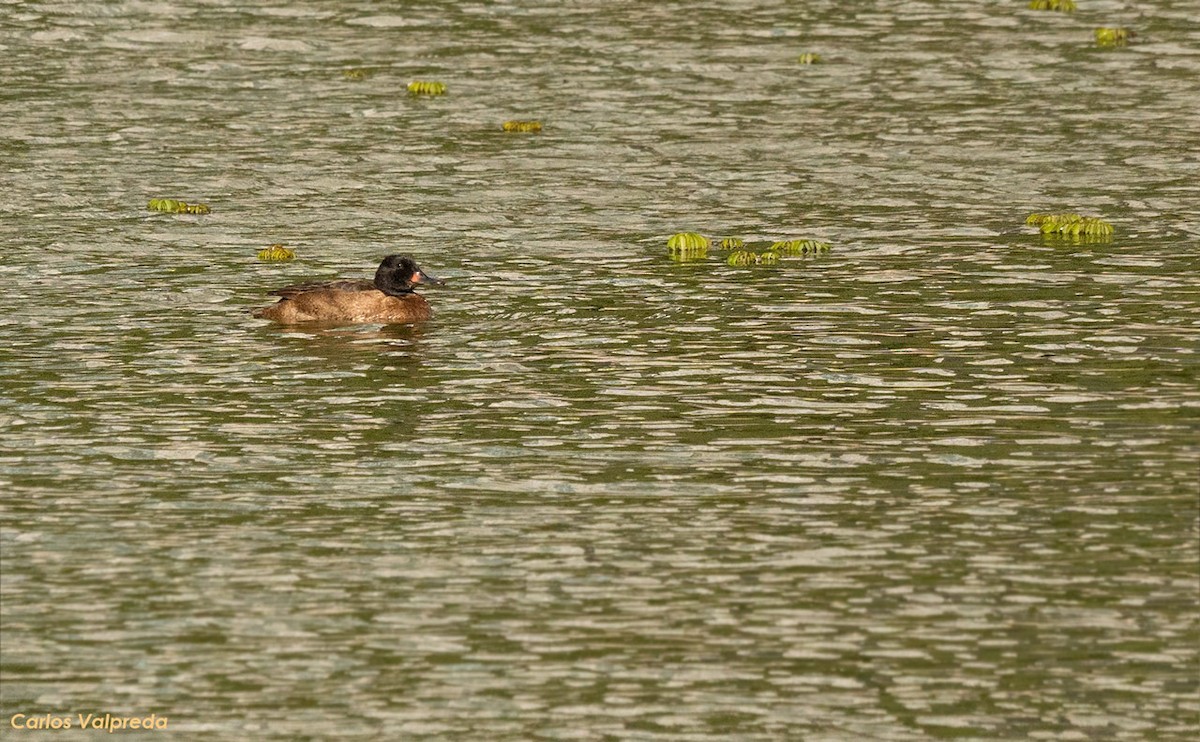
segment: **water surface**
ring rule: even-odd
[[[317,3],[248,9],[222,0],[194,5],[19,3],[0,14],[2,142],[0,344],[1,714],[166,714],[175,733],[202,739],[1190,739],[1200,725],[1198,339],[1200,25],[1193,4],[1088,2],[1074,15],[1028,11],[1022,3]],[[270,288],[307,278],[367,276],[385,253],[408,252],[450,285],[426,292],[438,315],[424,326],[285,330],[248,317]],[[807,236],[833,243],[829,255],[754,270],[668,260],[666,236],[684,230],[763,241]],[[1081,211],[1113,222],[1111,243],[1047,243],[1021,224],[1030,211]],[[1091,29],[1124,24],[1140,34],[1127,49],[1095,49]],[[146,212],[154,196],[210,203],[205,217]],[[255,252],[276,241],[298,251],[293,264],[259,263]],[[445,97],[410,99],[404,85],[418,79],[445,81]],[[506,119],[540,119],[541,135],[504,135]]]

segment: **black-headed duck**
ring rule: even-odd
[[[431,319],[432,311],[426,299],[414,292],[414,285],[420,283],[443,283],[439,279],[427,274],[409,256],[389,255],[381,262],[373,280],[342,280],[296,284],[268,293],[283,297],[275,304],[253,310],[251,315],[285,324],[312,323],[344,324],[357,323],[412,323]]]

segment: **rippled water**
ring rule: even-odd
[[[165,714],[177,735],[209,739],[673,739],[1187,739],[1200,729],[1200,558],[1198,554],[1200,265],[1200,25],[1193,2],[1085,2],[1075,15],[1027,11],[1023,2],[719,3],[315,3],[251,8],[221,1],[194,3],[7,3],[1,12],[0,271],[0,393],[1,715]],[[371,275],[380,255],[409,252],[450,285],[426,292],[438,315],[424,326],[284,330],[247,316],[271,288],[310,277]],[[668,260],[665,237],[685,229],[758,241],[810,236],[834,244],[829,255],[757,270]],[[1111,220],[1112,243],[1048,243],[1021,225],[1030,211],[1079,211]],[[209,203],[210,216],[171,216],[144,210],[153,196]],[[1093,27],[1131,26],[1140,36],[1127,49],[1096,49]],[[294,264],[260,264],[255,252],[276,241],[298,250]],[[446,82],[445,97],[410,99],[404,85],[419,78]],[[541,135],[502,134],[506,119],[540,119]]]

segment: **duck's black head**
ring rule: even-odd
[[[432,275],[425,273],[410,257],[399,255],[389,255],[383,259],[375,275],[373,282],[376,288],[386,294],[393,296],[402,296],[413,292],[414,285],[418,283],[434,283],[439,284],[443,282]]]

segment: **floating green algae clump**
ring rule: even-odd
[[[783,257],[809,256],[830,251],[830,244],[810,239],[796,239],[772,242],[761,253],[745,249],[746,243],[741,237],[724,237],[717,244],[719,249],[731,251],[725,258],[725,262],[730,266],[777,265]],[[668,241],[668,249],[671,258],[679,262],[702,260],[706,258],[713,241],[699,233],[691,232],[683,232],[671,236]]]
[[[422,81],[414,81],[407,84],[407,89],[410,94],[417,95],[442,95],[446,93],[447,88],[445,84],[440,82]]]
[[[827,252],[831,249],[828,243],[810,239],[793,239],[795,240],[777,241],[771,245],[770,250],[776,252],[791,256],[802,255],[811,255],[822,252]]]
[[[804,53],[799,56],[797,61],[801,64],[814,64],[821,61],[820,55],[815,53]]]
[[[1136,37],[1136,33],[1126,28],[1116,28],[1102,27],[1094,30],[1096,42],[1099,46],[1122,46],[1127,44],[1130,38]]]
[[[1062,12],[1072,12],[1076,10],[1076,4],[1074,0],[1031,0],[1028,7],[1035,10],[1052,10]]]
[[[739,249],[735,249],[727,256],[726,261],[729,266],[777,265],[782,257],[807,256],[829,251],[830,247],[827,243],[809,239],[794,239],[772,242],[767,249],[761,253]],[[722,242],[722,247],[733,248],[741,248],[744,244],[742,240],[734,238]]]
[[[1087,217],[1072,213],[1055,214],[1041,213],[1034,213],[1027,216],[1026,225],[1037,226],[1043,235],[1062,237],[1078,237],[1101,238],[1110,237],[1114,231],[1111,224],[1097,217]]]
[[[258,259],[264,261],[289,261],[295,259],[295,253],[293,250],[286,248],[281,244],[273,244],[268,247],[258,252],[257,255]]]
[[[537,121],[523,121],[511,120],[503,123],[502,128],[504,132],[537,133],[543,129],[541,122]]]
[[[367,70],[360,68],[349,69],[343,70],[342,74],[343,78],[353,81],[361,81],[366,79],[369,75]]]
[[[731,266],[740,267],[755,265],[774,265],[778,264],[780,258],[778,252],[768,251],[761,253],[741,250],[732,252],[726,259],[726,263]]]
[[[669,254],[672,259],[683,261],[692,260],[697,260],[705,258],[711,243],[707,237],[695,232],[681,232],[673,235],[668,239],[667,244]]]
[[[148,203],[148,209],[154,211],[173,213],[207,214],[211,212],[209,205],[200,203],[191,204],[175,199],[160,199],[151,199]]]

